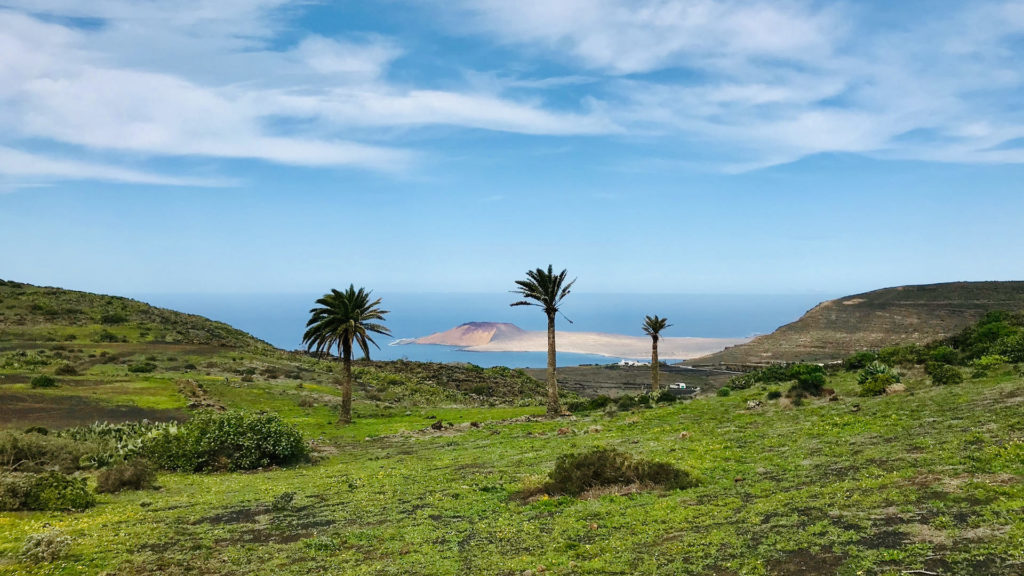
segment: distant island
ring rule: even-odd
[[[442,345],[458,347],[468,351],[491,352],[542,352],[547,350],[547,335],[545,331],[526,331],[511,323],[487,322],[469,322],[445,331],[418,338],[399,340],[396,344]],[[559,331],[557,335],[557,348],[559,352],[590,354],[612,357],[647,358],[651,351],[650,337],[592,332]],[[678,360],[696,358],[721,351],[728,347],[749,342],[750,338],[663,337],[659,342],[660,358]]]

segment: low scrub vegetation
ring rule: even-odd
[[[10,511],[27,510],[56,511],[83,510],[95,506],[95,497],[87,490],[87,479],[51,471],[40,474],[16,473],[0,473],[0,510]]]
[[[144,455],[162,468],[179,471],[248,470],[270,466],[294,464],[308,459],[308,448],[297,428],[283,421],[276,413],[234,411],[223,413],[208,411],[200,413],[187,423],[172,430],[165,430],[146,438],[142,451]]]
[[[747,389],[757,384],[779,384],[793,382],[788,392],[788,396],[820,396],[826,382],[826,373],[823,367],[815,364],[795,363],[797,364],[774,364],[761,369],[746,373],[732,378],[727,385],[730,390],[742,390]]]
[[[39,375],[33,378],[30,382],[31,388],[54,388],[58,386],[56,379],[48,375]]]
[[[141,490],[154,488],[157,476],[155,468],[147,460],[139,458],[128,462],[120,462],[100,471],[97,477],[96,493],[114,493],[126,490]]]
[[[696,481],[691,474],[669,463],[652,461],[635,457],[615,449],[602,447],[579,453],[572,453],[559,456],[553,469],[549,474],[549,481],[543,485],[544,491],[550,494],[563,494],[576,496],[594,488],[610,486],[640,484],[669,490],[690,488],[696,485]]]
[[[27,537],[19,553],[19,558],[33,564],[51,563],[61,559],[67,554],[72,545],[72,538],[59,529],[50,529],[43,532],[32,534]]]

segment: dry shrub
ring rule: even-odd
[[[139,458],[128,462],[119,463],[103,470],[98,474],[96,492],[101,493],[115,493],[124,490],[141,490],[154,488],[157,475],[153,465],[143,459]]]
[[[71,538],[59,530],[51,529],[45,532],[32,534],[27,537],[20,552],[20,557],[24,560],[31,563],[46,563],[53,562],[65,556],[70,549],[72,544]]]
[[[638,458],[612,448],[597,448],[586,452],[566,454],[559,456],[545,486],[546,492],[567,494],[576,496],[594,488],[605,486],[623,486],[635,484],[651,485],[667,489],[683,489],[695,486],[697,482],[690,473],[671,464]]]

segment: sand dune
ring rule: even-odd
[[[492,352],[542,352],[547,350],[547,334],[543,331],[524,331],[513,325],[501,323],[473,322],[439,333],[413,340],[410,344],[441,344],[460,347],[469,351]],[[557,350],[561,352],[591,354],[613,357],[634,358],[648,358],[651,352],[651,338],[644,336],[632,336],[606,333],[559,331],[556,340]],[[673,360],[690,359],[718,352],[728,347],[748,342],[751,338],[722,338],[666,337],[659,341],[659,358]]]

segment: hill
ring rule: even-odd
[[[0,343],[10,348],[20,343],[44,342],[179,343],[245,348],[250,347],[269,348],[270,345],[226,324],[198,316],[155,307],[132,299],[49,287],[41,287],[10,281],[0,280]]]
[[[819,304],[798,320],[747,343],[690,361],[689,365],[698,366],[723,365],[738,366],[759,365],[774,362],[826,362],[837,361],[855,352],[911,343],[922,344],[955,334],[976,322],[987,312],[994,310],[1024,311],[1024,282],[960,282],[887,288],[828,301]]]
[[[522,335],[526,332],[514,324],[507,323],[485,322],[469,322],[446,331],[415,339],[412,343],[417,344],[432,344],[463,347],[477,346],[500,340],[511,339]]]
[[[974,372],[961,385],[940,385],[915,366],[905,370],[900,387],[878,396],[861,397],[857,372],[835,370],[826,375],[835,395],[801,399],[773,396],[776,387],[760,385],[680,402],[621,401],[556,419],[541,418],[543,386],[517,370],[404,362],[358,362],[353,425],[336,425],[335,362],[257,345],[246,348],[153,340],[109,342],[86,340],[0,343],[14,348],[0,351],[0,429],[0,456],[0,497],[21,491],[22,464],[52,461],[15,456],[32,448],[33,456],[74,455],[67,463],[82,489],[93,490],[110,466],[77,456],[82,442],[51,432],[91,409],[169,410],[183,417],[203,406],[274,412],[299,431],[317,455],[313,463],[245,472],[198,473],[158,471],[158,489],[95,494],[95,506],[79,512],[0,511],[0,574],[150,575],[482,574],[834,575],[938,574],[1016,576],[1024,562],[1024,388],[1024,365],[1005,362]],[[651,470],[675,467],[691,473],[698,483],[688,489],[661,489],[641,483],[596,486],[579,497],[536,492],[566,455],[608,447],[652,461]],[[22,550],[39,550],[56,528],[67,537],[66,556],[49,563],[22,554]],[[61,334],[66,327],[56,317],[38,319],[33,334]],[[58,387],[31,389],[29,379],[40,374],[56,377]],[[14,397],[30,397],[40,410],[18,412]],[[581,381],[616,368],[594,367]],[[645,369],[622,375],[640,382]],[[144,416],[137,412],[118,416],[130,421]],[[671,376],[697,371],[674,367]]]
[[[155,307],[130,299],[0,280],[0,428],[24,428],[35,424],[57,429],[99,421],[184,420],[194,408],[211,407],[266,409],[313,418],[326,433],[335,432],[329,424],[338,407],[336,362],[276,348],[244,332],[207,318]],[[357,414],[402,414],[411,406],[426,405],[473,406],[520,402],[530,407],[544,395],[543,385],[522,371],[412,362],[355,362],[355,410]],[[31,381],[42,374],[57,379],[57,388],[32,388]]]

